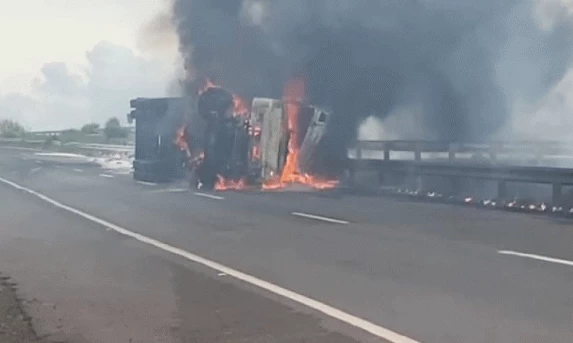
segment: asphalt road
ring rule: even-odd
[[[301,191],[265,193],[255,192],[195,193],[177,185],[136,184],[129,175],[114,173],[80,161],[36,156],[32,151],[0,150],[0,177],[57,201],[59,207],[0,181],[0,216],[0,269],[18,280],[25,298],[56,304],[55,309],[45,312],[49,306],[30,306],[39,328],[81,341],[188,341],[209,342],[229,331],[234,335],[226,341],[378,341],[381,336],[396,342],[502,342],[571,342],[573,338],[573,223],[540,217],[444,205],[402,202],[392,199],[351,195],[334,192],[321,194]],[[228,274],[209,267],[209,263],[219,263],[230,268]],[[116,229],[106,229],[102,222],[114,224]],[[331,307],[322,310],[314,301]]]

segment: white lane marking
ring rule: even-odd
[[[154,183],[141,181],[136,181],[136,183],[148,186],[155,186],[158,184]]]
[[[331,223],[342,224],[349,224],[349,222],[348,221],[331,218],[316,215],[298,212],[292,212],[292,215],[305,218],[323,221]]]
[[[0,181],[17,189],[35,196],[54,206],[72,213],[112,230],[120,234],[137,240],[141,242],[197,263],[268,291],[301,304],[370,333],[376,336],[394,343],[419,343],[419,342],[383,327],[303,295],[226,266],[154,239],[126,229],[87,213],[59,202],[40,193],[27,188],[0,177]]]
[[[218,273],[218,276],[227,276],[227,274],[220,272],[222,273]]]
[[[179,189],[167,189],[155,190],[149,192],[151,193],[176,193],[185,192],[189,191],[189,189],[181,188]]]
[[[497,253],[504,255],[509,255],[522,257],[532,259],[548,262],[560,264],[569,266],[573,266],[573,261],[566,260],[555,258],[540,255],[524,253],[513,251],[501,250]]]
[[[34,169],[30,170],[30,174],[32,174],[36,173],[42,169],[42,167],[35,167],[37,168],[32,168]]]
[[[195,192],[194,194],[198,196],[212,199],[219,200],[224,200],[224,197],[219,196],[205,193]]]
[[[29,159],[26,157],[20,157],[21,160],[26,161]]]
[[[107,178],[111,178],[115,177],[113,175],[105,174],[99,174],[99,176]]]
[[[44,163],[41,161],[36,160],[35,163],[40,165]]]
[[[74,169],[73,170],[73,171],[81,173],[82,172],[84,171],[81,169],[76,169],[78,168]]]

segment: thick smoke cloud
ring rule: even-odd
[[[518,99],[533,103],[542,98],[563,78],[571,62],[572,53],[571,26],[559,9],[568,6],[562,0],[549,0],[553,5],[543,7],[538,0],[475,1],[471,0],[292,0],[285,1],[244,0],[174,0],[173,19],[178,33],[189,81],[210,77],[220,84],[246,97],[261,96],[279,97],[287,80],[297,76],[306,78],[308,101],[331,108],[334,112],[329,131],[333,142],[343,143],[353,139],[361,120],[373,114],[382,118],[407,112],[408,120],[415,119],[424,129],[417,138],[453,140],[483,140],[498,132],[508,121]]]

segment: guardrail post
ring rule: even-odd
[[[455,160],[456,156],[456,151],[458,150],[458,146],[455,144],[451,144],[449,145],[448,154],[448,159],[451,161]]]
[[[415,146],[415,161],[421,161],[421,149],[419,145],[417,143]]]
[[[361,160],[362,158],[362,149],[359,145],[356,149],[356,158],[357,160]]]
[[[498,183],[497,198],[500,199],[506,199],[507,197],[507,188],[506,181],[502,180],[499,180]]]
[[[386,161],[390,160],[390,148],[388,144],[385,144],[384,147],[384,160]]]
[[[554,206],[560,206],[562,202],[562,184],[558,183],[553,183],[552,186],[552,202]]]

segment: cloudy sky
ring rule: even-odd
[[[102,123],[111,116],[116,116],[123,120],[129,111],[129,99],[138,96],[165,96],[178,71],[177,46],[176,40],[169,27],[164,25],[169,20],[161,20],[161,13],[165,13],[167,0],[0,0],[0,41],[3,61],[0,65],[0,118],[16,119],[32,130],[57,129],[77,127],[92,121]]]

